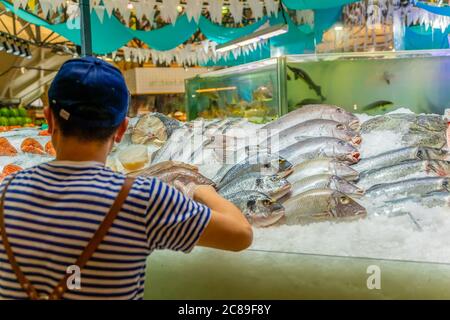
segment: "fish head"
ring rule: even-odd
[[[352,180],[357,180],[359,177],[359,172],[351,167],[345,163],[338,161],[334,161],[329,165],[334,166],[330,169],[336,175],[340,177],[344,177],[349,179]]]
[[[353,130],[358,131],[361,129],[361,125],[359,120],[356,115],[343,109],[343,108],[338,107],[331,110],[329,111],[334,113],[333,114],[332,119],[338,122],[348,124],[348,127]]]
[[[278,157],[278,173],[280,173],[280,176],[285,177],[289,175],[293,172],[293,164],[286,159],[282,157]]]
[[[333,191],[331,199],[331,211],[332,215],[336,218],[353,218],[366,217],[367,213],[366,209],[357,202],[350,197],[343,193],[338,191]]]
[[[258,191],[262,192],[271,196],[276,199],[279,199],[290,191],[292,186],[285,178],[281,178],[277,175],[273,175],[269,176],[263,176],[256,179],[256,187]]]
[[[344,162],[355,163],[359,162],[361,155],[359,151],[356,147],[345,141],[341,140],[340,140],[335,143],[333,150],[333,154],[331,155],[330,156]]]
[[[285,209],[279,202],[275,201],[266,195],[261,193],[261,194],[251,197],[247,202],[245,207],[244,214],[251,224],[257,227],[267,227],[273,225],[285,216]]]
[[[429,159],[446,160],[450,160],[450,154],[445,150],[441,149],[431,148],[420,147],[416,149],[416,158],[418,159],[425,160]]]
[[[350,142],[354,145],[360,145],[362,141],[362,139],[360,135],[353,130],[348,128],[345,124],[341,123],[337,123],[339,124],[336,124],[334,130],[333,129],[334,135],[335,137],[342,140]]]
[[[426,172],[431,171],[437,174],[438,176],[445,177],[450,175],[450,163],[449,161],[429,160],[425,162],[426,168]]]
[[[334,176],[336,175],[330,177],[330,185],[329,185],[331,189],[337,190],[347,195],[351,195],[357,197],[361,197],[364,195],[365,191],[361,188],[357,186],[338,176]]]
[[[443,190],[445,190],[449,192],[450,192],[450,178],[447,178],[443,180],[442,184]]]

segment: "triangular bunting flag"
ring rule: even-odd
[[[105,14],[105,7],[101,6],[95,6],[94,9],[101,23],[103,23]]]

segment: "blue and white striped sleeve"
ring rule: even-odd
[[[211,209],[186,197],[179,191],[156,179],[152,179],[150,190],[150,201],[145,218],[146,226],[146,231],[149,243],[150,250],[161,249],[166,249],[188,253],[194,248],[210,220],[211,216]]]

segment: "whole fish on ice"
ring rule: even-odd
[[[291,189],[291,185],[286,179],[278,177],[277,175],[269,176],[265,176],[258,173],[248,173],[239,179],[235,179],[224,185],[219,188],[219,193],[223,196],[225,196],[236,193],[243,190],[247,190],[258,191],[268,195],[269,196],[274,199],[279,199],[288,193]]]
[[[329,158],[334,159],[352,164],[358,162],[360,158],[360,153],[357,148],[347,142],[336,138],[326,137],[320,137],[318,138],[312,138],[302,141],[300,141],[280,151],[279,154],[295,165],[308,160],[316,159]]]
[[[282,221],[289,225],[304,224],[316,222],[329,221],[351,220],[364,217],[367,215],[366,209],[350,197],[336,190],[324,189],[314,189],[291,198],[284,202],[285,212],[286,218],[281,220]]]
[[[310,190],[319,189],[329,189],[336,190],[345,194],[356,197],[360,197],[364,194],[364,190],[357,186],[349,182],[343,178],[334,175],[324,174],[306,177],[293,183],[292,190],[286,197],[292,197]]]
[[[344,124],[332,120],[314,119],[299,124],[279,131],[271,132],[269,137],[260,142],[261,145],[270,145],[273,152],[277,151],[303,140],[310,138],[325,137],[333,137],[357,145],[361,144],[361,136],[353,130],[349,128]]]
[[[446,151],[442,149],[429,148],[425,147],[407,147],[396,150],[389,151],[372,157],[367,158],[363,158],[356,164],[351,167],[358,171],[362,172],[390,166],[398,164],[406,161],[415,160],[450,160],[450,154]]]
[[[360,123],[357,117],[353,114],[339,107],[330,105],[308,105],[291,112],[272,122],[262,127],[262,129],[269,130],[283,130],[289,127],[295,126],[300,123],[315,119],[332,120],[346,125],[353,130],[359,130],[360,126]]]
[[[278,222],[285,215],[285,211],[282,205],[265,194],[257,191],[244,190],[239,192],[232,194],[226,196],[226,199],[236,205],[243,213],[251,224],[258,227],[268,227]]]
[[[347,164],[333,159],[315,159],[303,162],[302,162],[293,167],[293,172],[290,176],[286,177],[289,182],[294,183],[297,181],[311,176],[323,174],[335,175],[344,178],[349,181],[355,181],[359,179],[359,173],[354,169]]]

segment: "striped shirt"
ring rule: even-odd
[[[6,231],[16,258],[22,270],[40,294],[49,294],[64,276],[69,266],[73,265],[107,214],[124,182],[126,176],[114,172],[97,162],[83,162],[53,161],[19,172],[7,190],[4,206]],[[211,213],[209,208],[186,197],[175,189],[156,179],[138,177],[134,183],[129,195],[113,225],[95,253],[81,273],[81,290],[69,290],[64,294],[64,299],[143,299],[145,272],[147,258],[152,251],[158,249],[168,249],[187,253],[192,250],[209,221]],[[0,299],[26,299],[27,296],[20,286],[6,256],[4,247],[0,238]],[[12,176],[8,176],[0,186],[1,193],[5,184]]]

